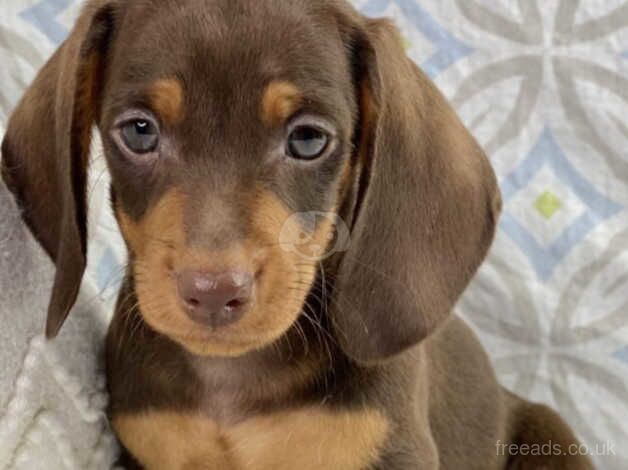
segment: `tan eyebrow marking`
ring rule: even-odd
[[[270,126],[279,124],[283,122],[295,112],[302,101],[302,94],[298,87],[291,82],[278,80],[270,83],[266,88],[263,94],[262,101],[262,120],[265,124]]]
[[[183,117],[183,88],[181,84],[177,79],[170,78],[156,80],[149,88],[148,95],[151,104],[155,112],[168,124],[175,124],[181,121]]]

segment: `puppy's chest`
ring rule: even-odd
[[[380,412],[371,409],[355,410],[334,410],[317,407],[308,407],[300,409],[256,416],[233,425],[220,424],[199,414],[153,411],[140,414],[128,414],[115,416],[113,420],[114,427],[124,446],[149,470],[295,470],[333,469],[338,470],[364,470],[376,461],[385,443],[388,433],[388,422]]]

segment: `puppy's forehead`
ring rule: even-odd
[[[153,7],[147,10],[145,2],[131,3],[126,13],[116,45],[113,70],[119,85],[115,91],[120,95],[133,92],[142,84],[146,86],[157,80],[177,76],[185,89],[189,114],[194,114],[194,105],[242,113],[237,105],[251,105],[252,98],[259,100],[270,83],[278,80],[294,84],[306,101],[333,109],[322,109],[332,115],[341,109],[335,109],[337,103],[351,99],[351,73],[349,61],[332,14],[312,9],[312,3],[298,0],[225,0],[173,2],[163,0],[152,2]]]

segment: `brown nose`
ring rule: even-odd
[[[196,322],[206,326],[217,327],[225,326],[238,320],[243,316],[246,309],[246,305],[250,300],[253,287],[253,276],[248,272],[233,271],[218,273],[209,273],[186,270],[178,274],[177,282],[179,297],[189,317]]]

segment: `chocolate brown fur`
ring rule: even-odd
[[[499,191],[489,161],[433,84],[406,57],[395,29],[388,21],[365,19],[342,0],[185,0],[91,0],[70,37],[40,73],[13,115],[3,145],[2,174],[24,209],[24,218],[58,267],[48,319],[47,335],[55,336],[75,299],[86,261],[86,176],[91,125],[99,127],[112,177],[112,203],[129,250],[129,265],[107,341],[107,367],[112,425],[138,461],[153,468],[260,470],[329,468],[353,470],[549,468],[592,469],[587,457],[523,457],[500,455],[496,445],[553,442],[566,447],[577,440],[554,412],[516,397],[498,385],[482,347],[463,321],[449,314],[490,247],[500,209]],[[257,303],[234,325],[220,331],[198,331],[181,313],[169,275],[178,269],[237,266],[257,272]],[[348,251],[308,260],[278,249],[280,230],[309,230],[290,215],[311,211],[336,213],[351,230]],[[292,115],[301,111],[323,116],[334,125],[337,143],[331,155],[305,165],[272,158]],[[166,142],[153,165],[130,163],[113,138],[117,117],[129,108],[147,109],[155,114]],[[323,247],[334,228],[323,223],[309,233],[312,244]]]

